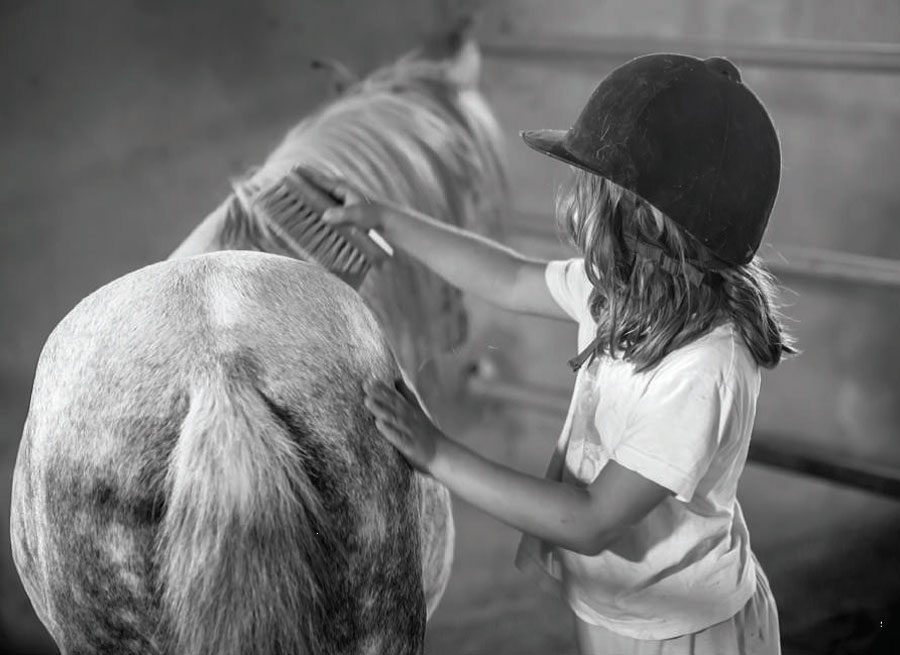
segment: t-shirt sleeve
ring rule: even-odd
[[[585,270],[584,260],[580,257],[575,259],[550,261],[545,270],[545,280],[551,295],[557,303],[574,321],[581,321],[589,310],[588,305],[592,286]]]
[[[649,382],[647,389],[635,406],[629,422],[611,457],[619,464],[672,491],[680,501],[689,502],[719,448],[727,406],[727,394],[719,378],[711,374],[694,375],[682,369],[674,374],[658,376]]]

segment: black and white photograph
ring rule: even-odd
[[[19,655],[893,655],[900,653],[900,17],[896,0],[0,0],[0,652]]]

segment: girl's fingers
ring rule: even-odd
[[[392,425],[381,419],[376,419],[376,426],[379,432],[396,448],[402,452],[405,456],[409,456],[413,454],[412,448],[407,435]]]
[[[351,225],[363,229],[378,227],[380,223],[377,206],[372,204],[364,203],[358,203],[332,207],[324,211],[322,215],[322,220],[327,223],[334,225]]]
[[[421,410],[416,399],[412,395],[412,402],[407,398],[406,394],[388,387],[380,382],[366,386],[366,406],[378,414],[390,415],[394,420],[401,420],[405,425],[415,420],[417,413],[422,414]],[[404,385],[406,393],[411,393]]]
[[[376,429],[389,443],[401,453],[408,462],[418,470],[427,473],[435,452],[435,442],[437,438],[431,425],[420,411],[417,415],[417,408],[409,403],[401,393],[373,379],[363,384],[364,404],[374,417]]]
[[[366,194],[359,188],[342,179],[336,179],[333,186],[333,194],[338,198],[346,205],[367,202]]]
[[[416,442],[407,434],[401,432],[389,424],[382,421],[376,421],[376,426],[379,431],[390,444],[399,451],[402,456],[415,468],[423,472],[428,472],[428,461],[429,457],[423,449],[421,444]]]
[[[373,413],[377,421],[381,421],[392,426],[394,428],[402,432],[408,432],[408,425],[406,421],[389,411],[377,410]]]
[[[375,421],[377,430],[395,447],[396,447],[402,451],[406,450],[402,446],[402,438],[397,431],[381,419],[379,418]]]
[[[365,403],[367,407],[377,420],[383,420],[400,429],[407,430],[409,423],[406,416],[397,412],[391,407],[380,404],[376,401],[372,400]]]
[[[347,213],[347,207],[343,206],[335,206],[324,211],[322,215],[322,220],[327,223],[334,225],[342,225],[351,222],[351,220]]]
[[[384,408],[390,410],[392,407],[389,400],[382,395],[376,391],[369,391],[366,396],[366,401],[370,403],[379,408]]]
[[[304,166],[302,169],[302,175],[344,204],[360,202],[365,199],[365,195],[360,190],[341,178],[325,174],[318,170],[313,168]]]
[[[391,413],[389,409],[385,408],[372,398],[367,398],[364,402],[365,406],[376,419],[390,415]]]
[[[422,411],[422,408],[415,394],[409,386],[405,382],[402,377],[395,380],[394,387],[397,392],[413,407]]]
[[[369,389],[368,393],[370,397],[389,407],[400,409],[408,404],[400,394],[382,383],[378,382],[376,385]]]

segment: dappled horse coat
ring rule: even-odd
[[[148,266],[106,285],[80,303],[53,331],[41,356],[14,477],[11,529],[15,562],[36,611],[64,653],[420,653],[426,619],[444,592],[452,557],[453,526],[447,490],[417,473],[382,439],[361,402],[361,385],[367,377],[390,381],[406,370],[413,384],[437,354],[464,340],[464,309],[457,293],[402,255],[368,277],[359,294],[319,267],[280,255],[304,259],[304,252],[283,230],[264,224],[246,201],[295,162],[344,176],[371,192],[472,227],[496,210],[502,186],[495,124],[472,84],[473,45],[459,42],[447,61],[411,58],[378,73],[297,127],[257,173],[235,184],[237,192],[203,222],[169,261]]]

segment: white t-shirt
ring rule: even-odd
[[[674,492],[598,556],[586,556],[558,548],[525,534],[516,557],[519,568],[540,571],[542,580],[561,593],[579,619],[636,639],[660,640],[700,631],[737,613],[755,592],[756,573],[746,525],[735,493],[745,463],[760,384],[759,368],[730,322],[670,354],[651,370],[639,374],[628,361],[598,356],[579,370],[567,417],[547,477],[585,486],[591,484],[610,459]],[[546,269],[546,281],[553,298],[578,324],[578,352],[595,338],[596,326],[587,307],[592,287],[584,269],[584,259],[551,262]]]

